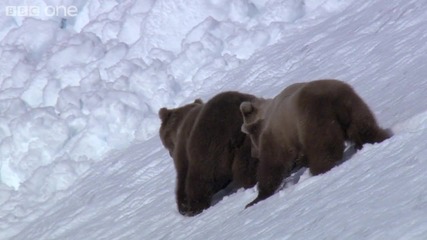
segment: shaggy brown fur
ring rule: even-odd
[[[259,157],[260,162],[257,174],[259,195],[247,207],[267,198],[277,190],[284,178],[288,177],[297,160],[302,165],[307,165],[313,175],[322,174],[334,167],[343,158],[344,146],[344,140],[352,141],[357,149],[361,149],[364,143],[378,143],[390,137],[389,133],[378,126],[376,120],[368,107],[349,85],[337,80],[318,80],[313,82],[293,84],[285,89],[273,99],[256,99],[242,103],[240,108],[245,121],[241,130],[250,136],[252,142],[253,156]]]
[[[159,132],[162,142],[165,148],[168,149],[170,155],[173,159],[175,168],[177,173],[176,194],[176,200],[178,209],[181,214],[185,214],[186,200],[185,186],[188,167],[188,160],[186,148],[188,138],[191,132],[191,129],[204,103],[200,99],[196,99],[193,103],[174,109],[161,108],[159,111],[159,116],[162,122]]]
[[[250,149],[251,145],[249,137],[240,131],[243,120],[239,109],[241,102],[253,100],[255,96],[234,92],[225,92],[217,95],[205,104],[199,104],[195,103],[171,110],[163,108],[158,112],[162,122],[160,130],[160,136],[164,145],[169,151],[174,160],[177,173],[177,187],[176,194],[178,209],[181,214],[189,216],[196,215],[211,205],[212,196],[231,183],[237,187],[253,187],[256,182],[256,169],[258,160],[251,157]]]

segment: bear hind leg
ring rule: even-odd
[[[351,110],[349,115],[350,119],[348,119],[349,125],[346,130],[348,140],[353,141],[357,150],[361,149],[365,143],[378,143],[383,141],[391,137],[392,135],[391,131],[383,129],[378,125],[374,116],[367,105],[363,101],[363,100],[358,97],[352,100],[352,105]]]
[[[243,145],[235,150],[234,158],[232,166],[233,184],[234,182],[235,187],[239,188],[243,187],[244,188],[250,188],[254,186],[257,182],[256,178],[256,174],[258,163],[258,159],[251,157],[251,144],[250,139],[251,138],[247,137]]]
[[[311,134],[307,138],[304,145],[307,157],[308,163],[309,168],[312,175],[317,175],[322,174],[328,171],[338,164],[343,158],[344,150],[344,134],[341,128],[337,122],[330,122],[327,127],[312,129],[307,132],[312,133],[317,133],[315,134]]]
[[[391,137],[391,132],[381,128],[377,124],[372,115],[363,119],[356,119],[352,122],[347,131],[347,135],[350,141],[354,142],[356,149],[360,150],[364,144],[368,143],[372,144],[375,143],[379,143]]]

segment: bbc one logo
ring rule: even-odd
[[[45,16],[51,17],[55,16],[68,17],[72,17],[77,16],[78,11],[77,7],[73,5],[67,6],[29,6],[23,5],[21,6],[6,6],[5,8],[5,12],[6,16],[30,17]]]

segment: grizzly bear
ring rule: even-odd
[[[202,100],[196,99],[193,103],[174,109],[161,108],[159,111],[159,115],[161,122],[161,126],[159,132],[160,138],[164,146],[169,152],[174,161],[174,165],[177,173],[176,196],[176,200],[179,212],[183,215],[185,213],[186,199],[185,186],[188,164],[187,152],[185,147],[190,134],[191,128],[195,121],[203,105]]]
[[[353,142],[356,149],[361,149],[364,143],[378,143],[390,137],[390,133],[379,127],[372,113],[366,104],[349,85],[337,80],[319,80],[310,82],[294,84],[286,88],[278,95],[272,99],[254,99],[242,103],[240,108],[244,121],[242,131],[249,135],[252,143],[252,156],[259,158],[259,164],[257,172],[258,188],[258,196],[250,203],[246,207],[250,206],[271,196],[279,187],[283,179],[289,176],[291,170],[297,164],[308,167],[312,175],[322,174],[334,167],[343,158],[344,146],[345,141]]]
[[[243,118],[240,112],[240,104],[245,101],[250,101],[256,98],[251,95],[232,91],[218,94],[204,104],[198,99],[193,103],[174,109],[161,108],[158,115],[162,121],[159,133],[163,144],[173,158],[177,174],[176,199],[179,212],[183,215],[192,216],[200,213],[211,206],[212,196],[230,184],[238,188],[249,188],[255,186],[258,159],[251,157],[251,142],[249,137],[240,130],[243,123]]]

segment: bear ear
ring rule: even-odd
[[[246,116],[253,112],[254,110],[253,104],[251,102],[245,101],[246,102],[242,102],[240,106],[240,110],[243,115]]]
[[[158,113],[159,117],[160,118],[162,122],[164,122],[168,119],[171,114],[172,111],[168,110],[168,109],[163,107],[163,108],[160,109]]]
[[[198,99],[195,99],[194,103],[199,104],[203,104],[203,102],[200,98],[196,98]]]

